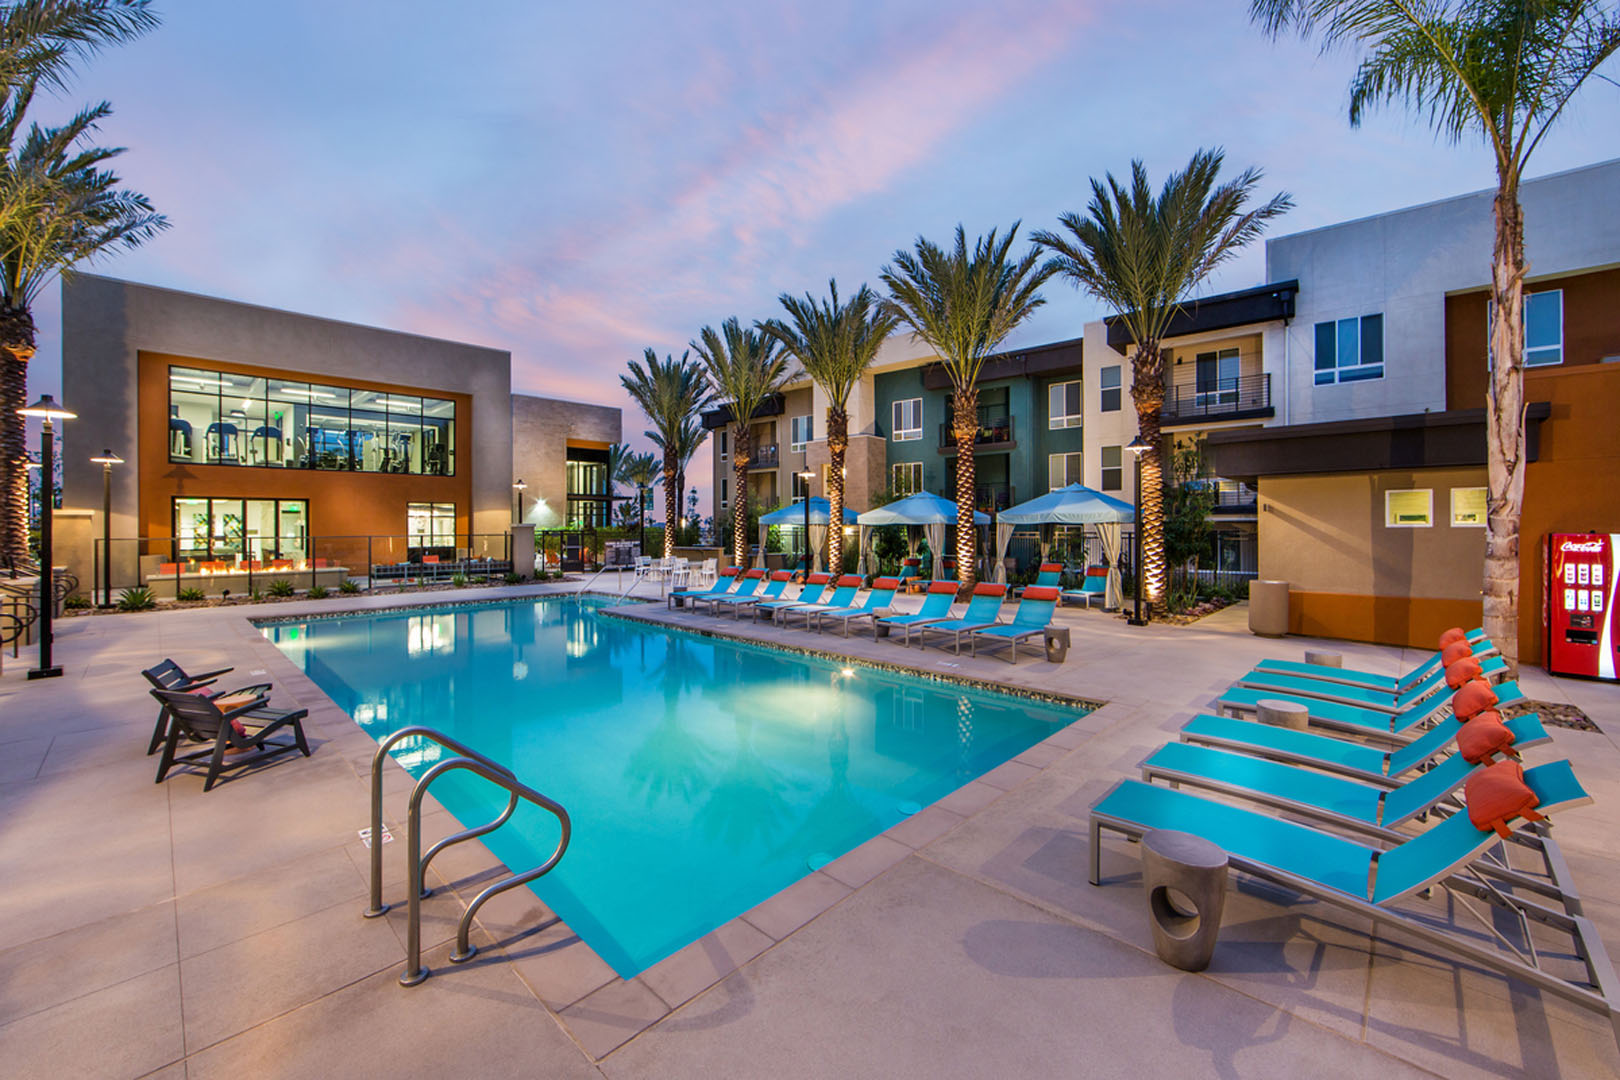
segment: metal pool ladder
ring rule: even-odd
[[[398,982],[404,986],[414,986],[425,980],[431,972],[421,964],[420,904],[431,892],[423,888],[424,873],[435,855],[451,845],[490,833],[510,819],[521,799],[556,815],[562,830],[555,850],[539,867],[506,878],[485,888],[471,901],[459,924],[456,950],[449,958],[457,964],[471,959],[477,951],[470,941],[470,927],[479,908],[493,896],[541,877],[558,865],[570,842],[571,826],[569,814],[559,803],[521,783],[509,769],[451,737],[423,725],[403,728],[381,741],[373,757],[371,776],[370,894],[365,918],[381,917],[391,908],[382,901],[382,777],[389,750],[404,739],[416,737],[438,744],[459,756],[439,760],[415,784],[410,795],[407,838],[408,858],[408,899],[407,964]],[[438,777],[457,769],[469,770],[509,793],[507,808],[493,821],[438,840],[423,857],[421,850],[421,803],[429,787]]]

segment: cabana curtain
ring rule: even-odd
[[[811,561],[814,569],[820,570],[824,562],[824,547],[828,525],[812,523],[809,527],[809,547],[811,554]]]
[[[859,540],[860,560],[857,572],[864,576],[870,572],[875,572],[873,549],[875,541],[875,529],[862,525],[859,531]]]
[[[994,569],[994,582],[1005,584],[1006,580],[1006,565],[1005,561],[1011,538],[1017,526],[1013,523],[1005,522],[998,520],[995,526],[996,554],[996,561]]]
[[[1115,610],[1122,605],[1122,584],[1120,571],[1118,566],[1120,547],[1120,524],[1112,522],[1096,524],[1105,559],[1108,565],[1105,593],[1105,610]]]
[[[933,564],[931,574],[932,580],[939,580],[943,578],[943,563],[946,527],[944,522],[924,524],[924,535],[933,557]]]

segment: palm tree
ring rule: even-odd
[[[85,140],[112,110],[106,102],[85,109],[57,128],[24,124],[37,91],[63,88],[74,64],[100,49],[130,41],[158,25],[145,0],[27,0],[0,8],[0,557],[14,562],[27,557],[28,517],[26,427],[17,410],[27,403],[27,368],[37,345],[31,306],[46,285],[78,264],[118,247],[137,247],[168,225],[142,195],[119,188],[119,177],[104,166],[123,150],[88,147]]]
[[[957,447],[956,476],[957,527],[956,550],[958,577],[968,589],[975,579],[976,532],[974,522],[976,483],[974,448],[979,429],[977,380],[983,363],[1018,325],[1044,303],[1038,290],[1056,269],[1052,263],[1042,261],[1035,247],[1016,260],[1009,254],[1018,229],[1017,221],[999,241],[995,229],[968,248],[963,227],[957,226],[954,248],[948,251],[919,236],[913,252],[898,250],[880,275],[890,294],[883,308],[938,354],[952,383],[954,408],[952,425]]]
[[[609,457],[610,493],[616,498],[615,484],[624,483],[636,488],[637,522],[641,520],[643,509],[642,490],[650,486],[658,470],[657,458],[650,452],[639,453],[632,450],[628,444],[617,443],[610,446]],[[628,520],[628,514],[615,515]]]
[[[674,434],[673,447],[677,464],[676,469],[677,492],[685,493],[686,487],[687,467],[708,436],[699,416],[694,415],[687,418],[678,428]],[[658,437],[649,432],[649,436],[662,448],[662,444]]]
[[[846,305],[840,305],[835,280],[829,279],[830,300],[817,301],[807,293],[802,300],[783,293],[779,298],[793,325],[774,318],[758,325],[762,331],[774,338],[822,390],[827,399],[826,434],[830,461],[827,488],[829,506],[828,567],[836,569],[843,566],[844,463],[848,445],[848,399],[884,342],[897,326],[896,316],[884,308],[876,294],[864,284]]]
[[[1216,185],[1224,154],[1217,149],[1196,151],[1184,172],[1172,174],[1155,197],[1141,160],[1134,161],[1128,189],[1109,174],[1104,181],[1091,180],[1092,197],[1084,216],[1071,212],[1059,216],[1064,233],[1043,230],[1034,234],[1034,241],[1054,254],[1060,274],[1113,308],[1134,344],[1132,398],[1137,413],[1139,437],[1148,447],[1140,452],[1141,488],[1137,493],[1142,526],[1137,560],[1148,600],[1162,605],[1167,582],[1164,549],[1163,474],[1160,419],[1165,393],[1163,338],[1185,299],[1222,263],[1259,236],[1268,221],[1292,207],[1290,196],[1280,193],[1258,208],[1244,209],[1262,175],[1252,167],[1229,181]]]
[[[1476,0],[1251,0],[1251,16],[1273,38],[1292,28],[1305,37],[1318,33],[1324,50],[1351,44],[1367,50],[1350,86],[1349,122],[1357,127],[1371,106],[1395,103],[1426,115],[1431,127],[1454,142],[1478,136],[1493,152],[1498,182],[1493,211],[1492,295],[1488,357],[1491,373],[1486,402],[1488,504],[1483,590],[1483,626],[1513,668],[1518,659],[1519,535],[1525,480],[1523,380],[1523,286],[1525,254],[1519,187],[1530,157],[1575,93],[1620,46],[1620,12],[1600,0],[1521,0],[1511,3],[1483,3]]]
[[[749,542],[747,523],[747,476],[751,452],[751,425],[754,412],[779,390],[786,376],[787,361],[774,338],[755,329],[744,329],[736,317],[726,320],[718,332],[706,325],[690,346],[704,364],[715,399],[727,402],[732,414],[732,440],[731,453],[736,491],[733,501],[733,556],[736,567],[748,566]]]
[[[663,478],[666,523],[664,532],[663,555],[667,558],[674,556],[675,527],[680,511],[680,495],[677,486],[677,462],[673,445],[673,435],[687,418],[705,408],[711,402],[701,368],[686,352],[678,362],[671,355],[661,362],[654,349],[646,348],[642,362],[633,360],[628,363],[630,374],[621,376],[621,384],[654,426],[650,434],[663,450]]]

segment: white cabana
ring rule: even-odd
[[[1001,512],[997,518],[998,566],[1003,566],[1007,543],[1015,526],[1092,525],[1096,527],[1109,565],[1105,598],[1105,608],[1117,608],[1123,600],[1118,560],[1120,545],[1119,525],[1135,519],[1135,506],[1077,483],[1060,488]],[[1002,525],[1009,526],[1003,534]]]
[[[933,556],[932,577],[937,580],[943,577],[945,527],[957,521],[957,507],[955,502],[925,490],[860,514],[858,520],[862,530],[862,544],[865,549],[865,535],[869,529],[886,525],[921,525]],[[975,511],[974,525],[987,525],[990,520],[987,514]]]
[[[803,529],[806,521],[806,510],[803,502],[785,504],[759,517],[759,545],[761,566],[763,562],[768,530],[772,526]],[[809,499],[809,522],[808,549],[812,554],[812,562],[817,566],[824,557],[823,551],[830,514],[829,500],[820,496]],[[853,525],[857,523],[857,513],[846,505],[843,510],[844,525]]]

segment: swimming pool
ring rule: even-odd
[[[512,768],[521,780],[564,804],[573,819],[572,843],[559,867],[532,887],[620,975],[631,976],[792,884],[823,861],[835,858],[1077,719],[1084,709],[719,639],[600,614],[606,599],[550,597],[261,624],[261,630],[374,739],[415,723],[440,729]],[[482,839],[514,871],[540,864],[557,842],[556,820],[525,803],[507,825]],[[460,822],[479,825],[505,807],[504,793],[468,773],[453,771],[434,783],[433,793]],[[407,742],[394,753],[418,777],[439,759],[439,750]]]

